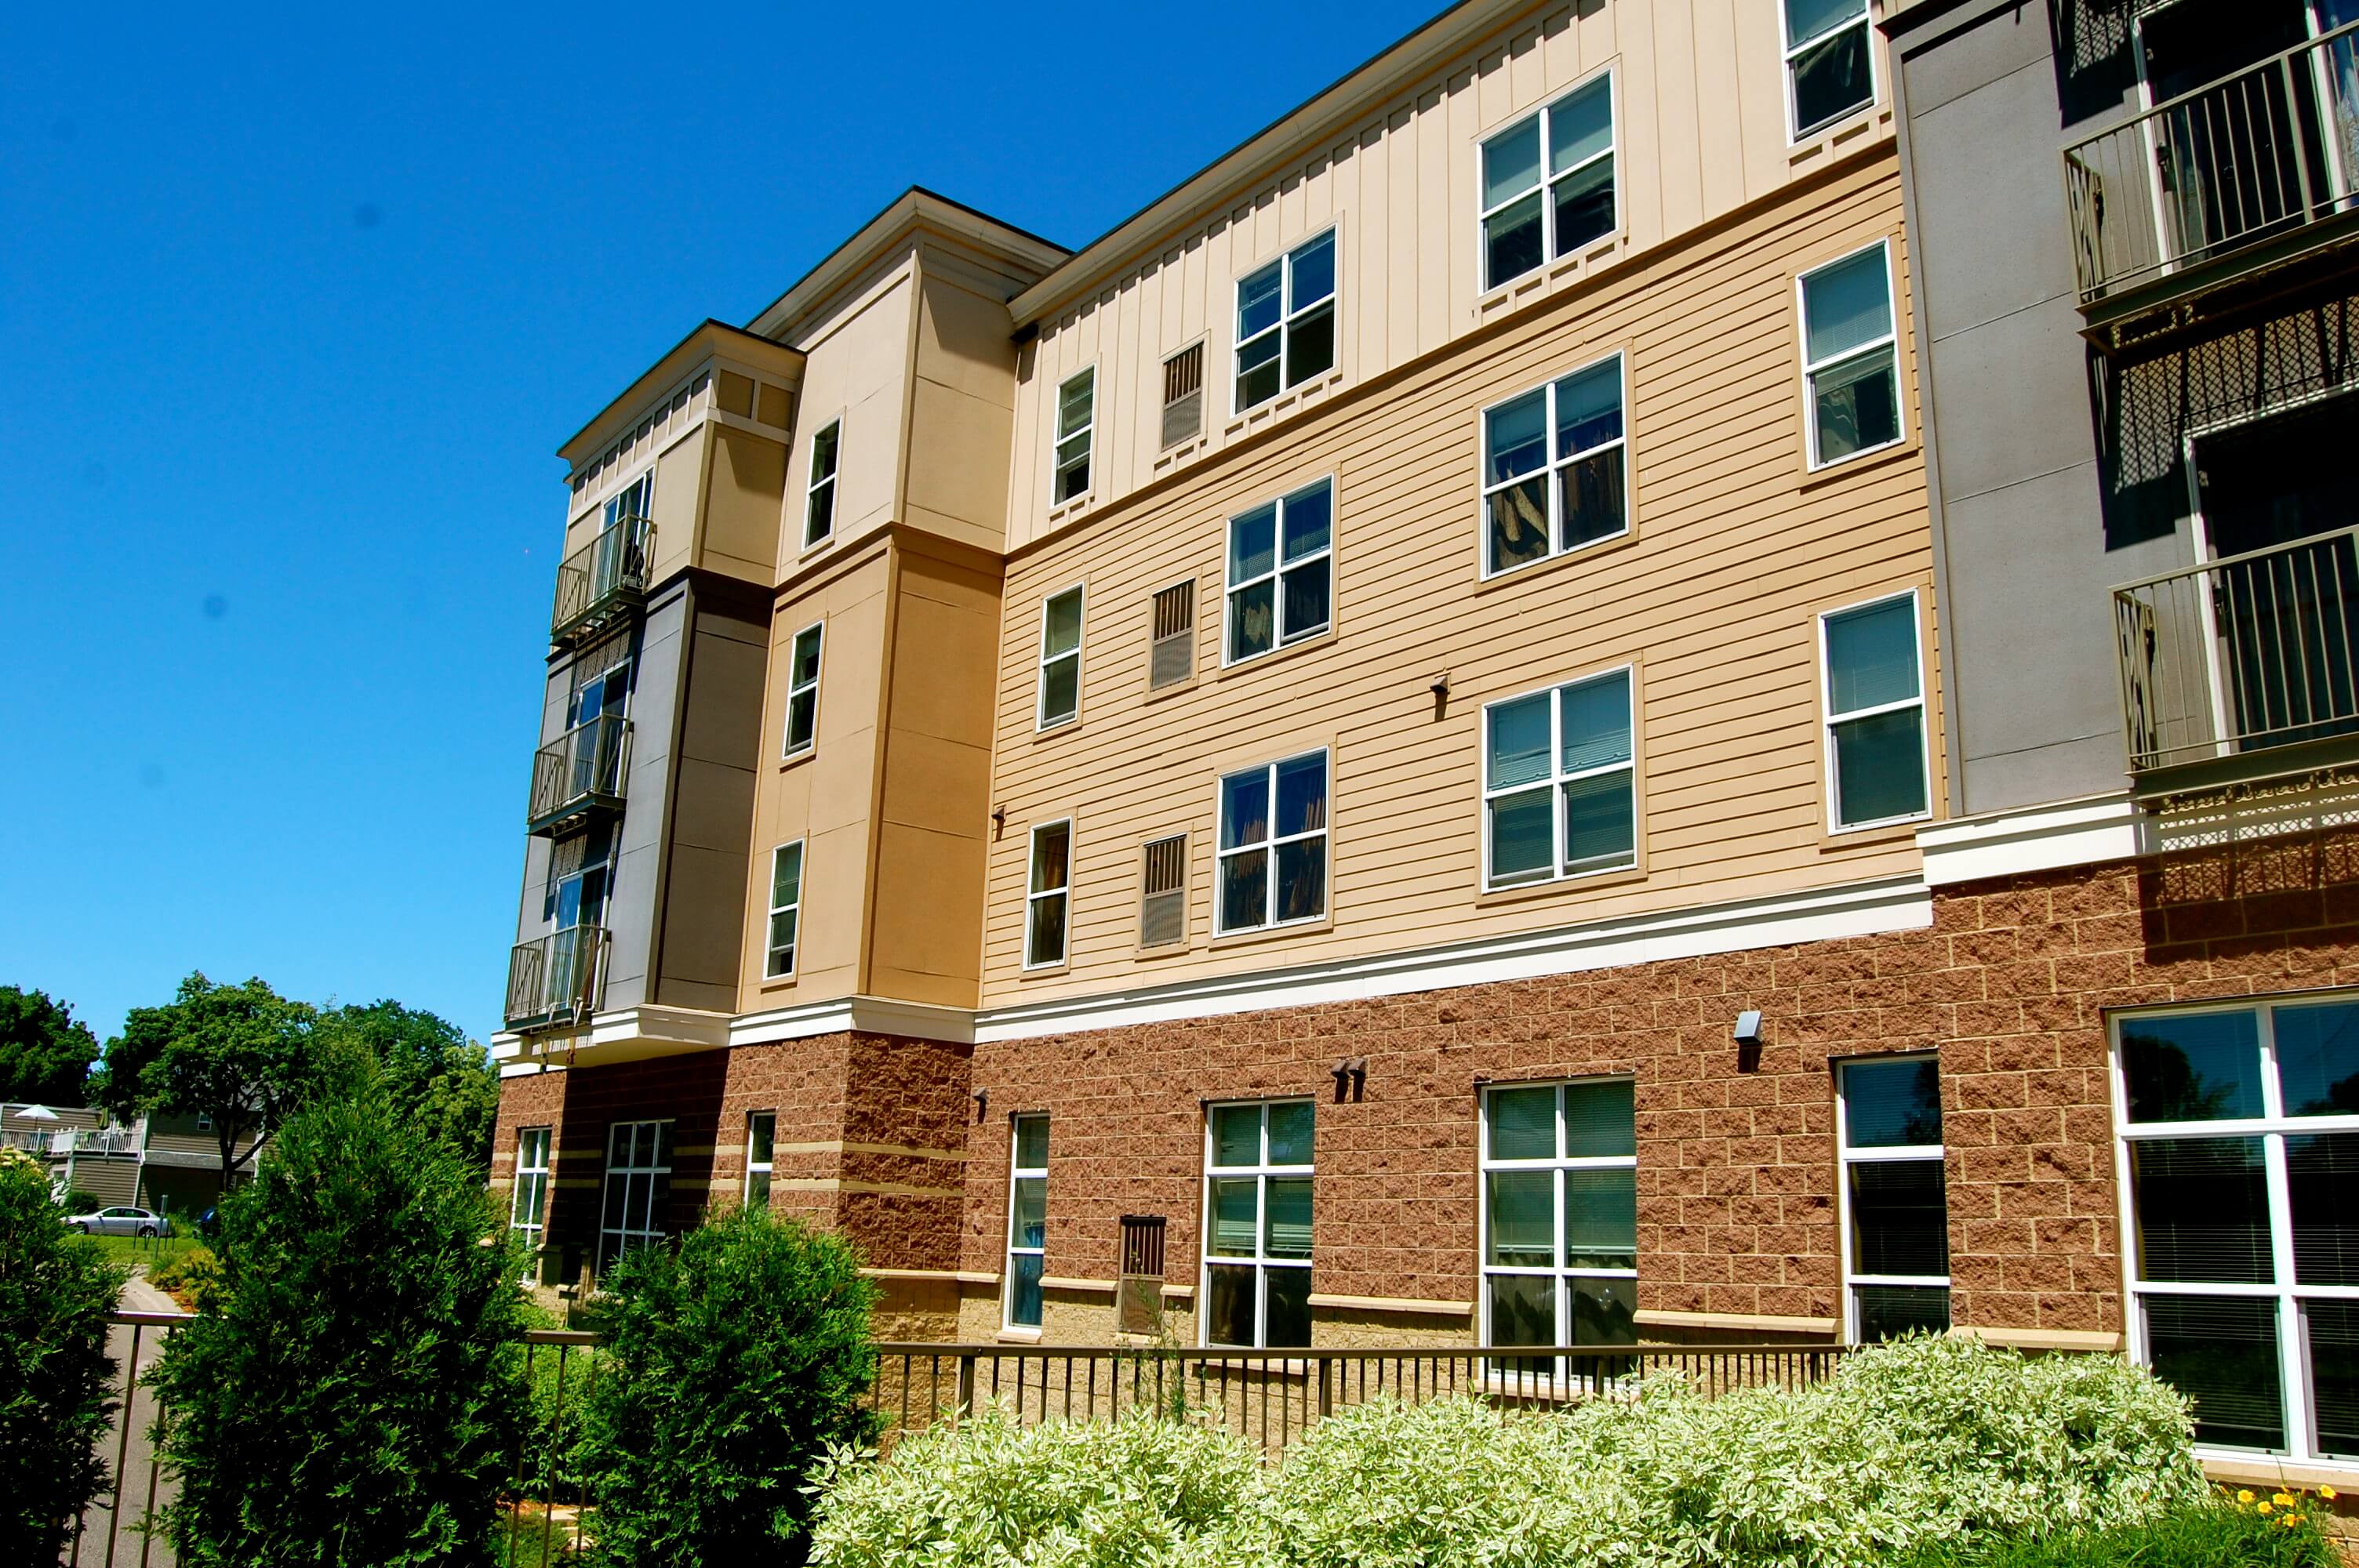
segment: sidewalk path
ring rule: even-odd
[[[173,1488],[155,1469],[148,1434],[156,1415],[154,1398],[144,1386],[134,1386],[127,1413],[119,1409],[103,1451],[111,1483],[84,1514],[80,1537],[70,1549],[68,1562],[79,1568],[124,1568],[136,1563],[149,1568],[171,1568],[176,1560],[166,1540],[148,1537],[136,1529],[150,1506],[169,1500]],[[167,1332],[159,1328],[117,1325],[110,1331],[107,1349],[115,1363],[114,1391],[119,1405],[125,1374],[125,1361],[136,1350],[136,1364],[130,1374],[142,1382],[158,1359]],[[136,1273],[125,1282],[117,1307],[124,1312],[179,1314],[183,1310],[172,1298]]]

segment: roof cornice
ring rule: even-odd
[[[671,386],[703,361],[722,356],[773,374],[795,388],[799,385],[804,358],[802,352],[710,318],[690,332],[632,383],[630,386],[558,449],[558,455],[574,469],[608,440],[635,422],[657,397],[668,395]]]

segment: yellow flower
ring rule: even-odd
[[[2256,1511],[2260,1514],[2266,1515],[2271,1512],[2271,1504],[2266,1501],[2255,1504]]]
[[[2281,1507],[2291,1507],[2296,1499],[2292,1497],[2282,1491],[2273,1497],[2272,1501]]]
[[[2239,1504],[2247,1504],[2253,1502],[2256,1495],[2249,1489],[2239,1489],[2235,1495],[2236,1500]]]
[[[2295,1516],[2288,1514],[2282,1518],[2281,1523],[2284,1527],[2289,1529],[2296,1528],[2299,1521]]]
[[[2331,1486],[2321,1486],[2319,1489],[2319,1496],[2327,1500],[2332,1500],[2339,1495],[2334,1487]]]

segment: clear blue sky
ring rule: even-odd
[[[0,76],[0,448],[6,455],[0,660],[15,696],[0,759],[0,979],[64,998],[104,1036],[194,968],[317,1000],[401,999],[486,1036],[495,1029],[521,875],[522,811],[562,500],[554,447],[703,317],[743,322],[906,186],[918,182],[1069,245],[1090,239],[1440,9],[1443,0],[1178,5],[567,7],[524,17],[495,5],[450,11],[34,6],[14,14]]]

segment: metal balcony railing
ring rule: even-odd
[[[609,935],[604,927],[576,925],[517,945],[512,949],[504,1020],[510,1028],[526,1029],[565,1026],[585,1022],[601,1003]]]
[[[2062,157],[2081,306],[2090,310],[2169,277],[2189,292],[2344,235],[2345,224],[2325,232],[2321,226],[2359,207],[2359,23],[2335,30],[2216,82],[2180,96],[2066,148]]]
[[[551,835],[599,810],[619,810],[624,803],[631,728],[627,719],[614,716],[602,716],[578,726],[538,751],[534,760],[527,813],[528,834]]]
[[[602,628],[643,601],[654,545],[654,525],[646,518],[624,517],[604,527],[592,540],[566,557],[559,568],[551,628],[551,643],[562,646]]]
[[[2113,590],[2129,769],[2144,782],[2182,769],[2190,784],[2288,773],[2359,757],[2359,528],[2347,528],[2163,574]]]

